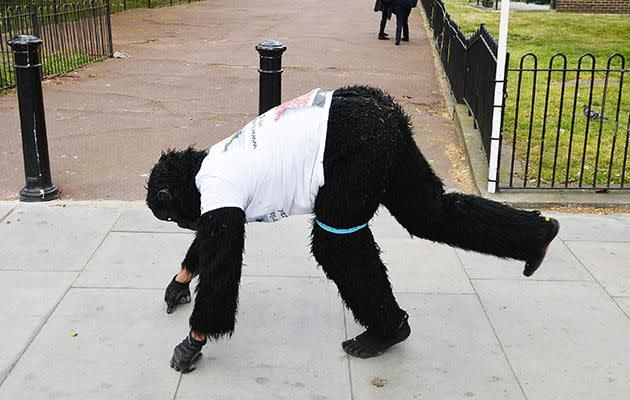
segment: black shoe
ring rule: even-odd
[[[399,40],[395,42],[396,47],[397,46],[400,45],[400,41]]]
[[[547,218],[549,224],[551,224],[547,239],[543,248],[540,253],[531,259],[527,261],[523,273],[524,276],[528,277],[534,274],[534,272],[538,269],[545,257],[548,249],[549,245],[556,236],[559,230],[560,225],[558,221],[552,218]]]
[[[408,321],[408,315],[405,311],[403,318],[397,331],[390,335],[386,336],[382,336],[378,334],[371,333],[369,329],[356,337],[342,342],[342,348],[349,355],[360,358],[369,358],[378,356],[382,354],[389,348],[405,340],[410,336],[411,330]]]
[[[379,34],[378,39],[381,40],[389,40],[389,36],[388,38],[387,34]]]
[[[409,38],[408,37],[404,37],[403,36],[402,41],[407,42],[409,42]]]

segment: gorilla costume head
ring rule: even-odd
[[[208,151],[197,150],[192,147],[183,150],[168,150],[162,153],[157,163],[151,171],[147,187],[146,203],[153,213],[155,217],[161,220],[176,222],[179,227],[193,230],[197,230],[197,220],[200,215],[200,195],[195,184],[195,177],[200,168],[202,162]]]

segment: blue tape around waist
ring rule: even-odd
[[[329,226],[316,219],[315,221],[317,224],[319,226],[326,231],[335,234],[349,234],[354,233],[368,226],[368,223],[363,224],[355,227],[343,229],[340,229]]]

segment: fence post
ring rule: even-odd
[[[30,35],[20,35],[8,41],[9,46],[13,49],[14,57],[21,128],[26,185],[20,192],[20,201],[34,202],[54,200],[58,198],[58,189],[52,183],[49,160],[41,80],[41,66],[39,52],[42,41],[38,37]]]
[[[106,14],[107,29],[109,45],[108,48],[109,53],[109,57],[113,57],[113,42],[112,37],[111,16],[111,2],[110,0],[106,0],[106,10],[107,16]]]
[[[259,74],[259,115],[265,112],[281,103],[281,75],[283,71],[282,66],[282,53],[286,50],[286,46],[282,43],[274,40],[267,40],[255,46],[260,56],[260,66],[258,70]]]
[[[497,60],[495,78],[495,82],[493,106],[492,125],[490,147],[489,167],[488,174],[488,193],[495,193],[498,188],[500,148],[501,140],[501,121],[503,114],[505,77],[505,73],[507,46],[508,24],[509,20],[510,0],[503,0],[501,6],[499,38],[497,53]]]
[[[29,4],[32,27],[33,35],[40,37],[40,30],[38,18],[38,5],[36,4]]]

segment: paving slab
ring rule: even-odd
[[[564,242],[556,238],[550,245],[544,262],[532,277],[527,278],[522,275],[524,267],[524,262],[515,260],[504,259],[463,250],[457,248],[457,252],[469,276],[474,279],[513,279],[536,280],[574,280],[591,281],[592,277],[571,252]]]
[[[243,400],[290,399],[347,400],[351,398],[349,384],[348,361],[339,344],[345,337],[343,308],[333,285],[320,278],[245,277],[241,285],[238,322],[232,338],[207,345],[204,349],[204,356],[193,373],[182,376],[176,399],[185,400],[205,398]]]
[[[619,297],[615,298],[616,303],[619,305],[629,318],[630,318],[630,297]]]
[[[378,244],[383,239],[410,239],[412,237],[394,218],[385,207],[381,206],[373,217],[370,222],[370,228]]]
[[[561,226],[558,236],[566,241],[623,242],[630,242],[630,217],[626,214],[619,214],[617,215],[582,215],[562,216],[560,220]]]
[[[84,206],[67,206],[63,204],[49,205],[34,205],[20,204],[0,225],[0,235],[3,239],[0,243],[0,269],[51,270],[65,270],[78,271],[82,269],[116,220],[122,211],[114,207]]]
[[[15,206],[14,205],[10,205],[0,204],[0,220],[1,222],[3,218],[8,215],[9,212],[15,208]]]
[[[611,296],[630,296],[630,243],[577,242],[569,242],[568,245],[571,250],[602,285]]]
[[[179,228],[176,223],[163,221],[157,219],[146,206],[143,207],[137,206],[125,210],[112,229],[112,231],[125,232],[144,232],[167,233],[192,233],[188,230]]]
[[[77,279],[75,286],[86,287],[141,288],[165,288],[174,275],[178,272],[187,250],[193,240],[193,235],[120,232],[111,232]]]
[[[400,304],[410,314],[411,336],[404,342],[394,347],[380,357],[365,360],[350,358],[353,391],[354,399],[525,399],[475,295],[423,294],[402,294],[397,296]],[[356,335],[363,330],[354,323],[349,321],[349,335]],[[386,379],[387,383],[382,387],[376,387],[372,380],[376,378]]]
[[[0,400],[25,399],[33,400],[66,399],[82,399],[99,400],[124,399],[169,400],[173,399],[180,375],[171,370],[168,365],[174,345],[185,335],[187,327],[187,317],[184,313],[166,314],[162,306],[162,292],[155,290],[71,289],[0,388]]]
[[[310,253],[310,236],[312,228],[312,215],[299,215],[274,223],[251,223],[246,225],[246,238],[243,273],[245,275],[278,276],[324,277],[323,273]]]
[[[473,283],[528,399],[544,400],[567,399],[578,400],[626,398],[630,392],[630,362],[627,356],[630,352],[630,321],[598,284],[589,282],[498,281],[476,280]]]
[[[382,258],[388,268],[390,280],[395,292],[416,293],[474,293],[466,274],[453,248],[442,244],[433,243],[425,240],[408,238],[406,239],[384,239],[378,242],[382,252]]]
[[[35,336],[54,308],[70,286],[77,274],[72,272],[40,272],[0,271],[0,291],[4,300],[0,304],[0,314],[4,322],[3,327],[0,331],[0,383],[4,379],[13,364],[31,340]]]

